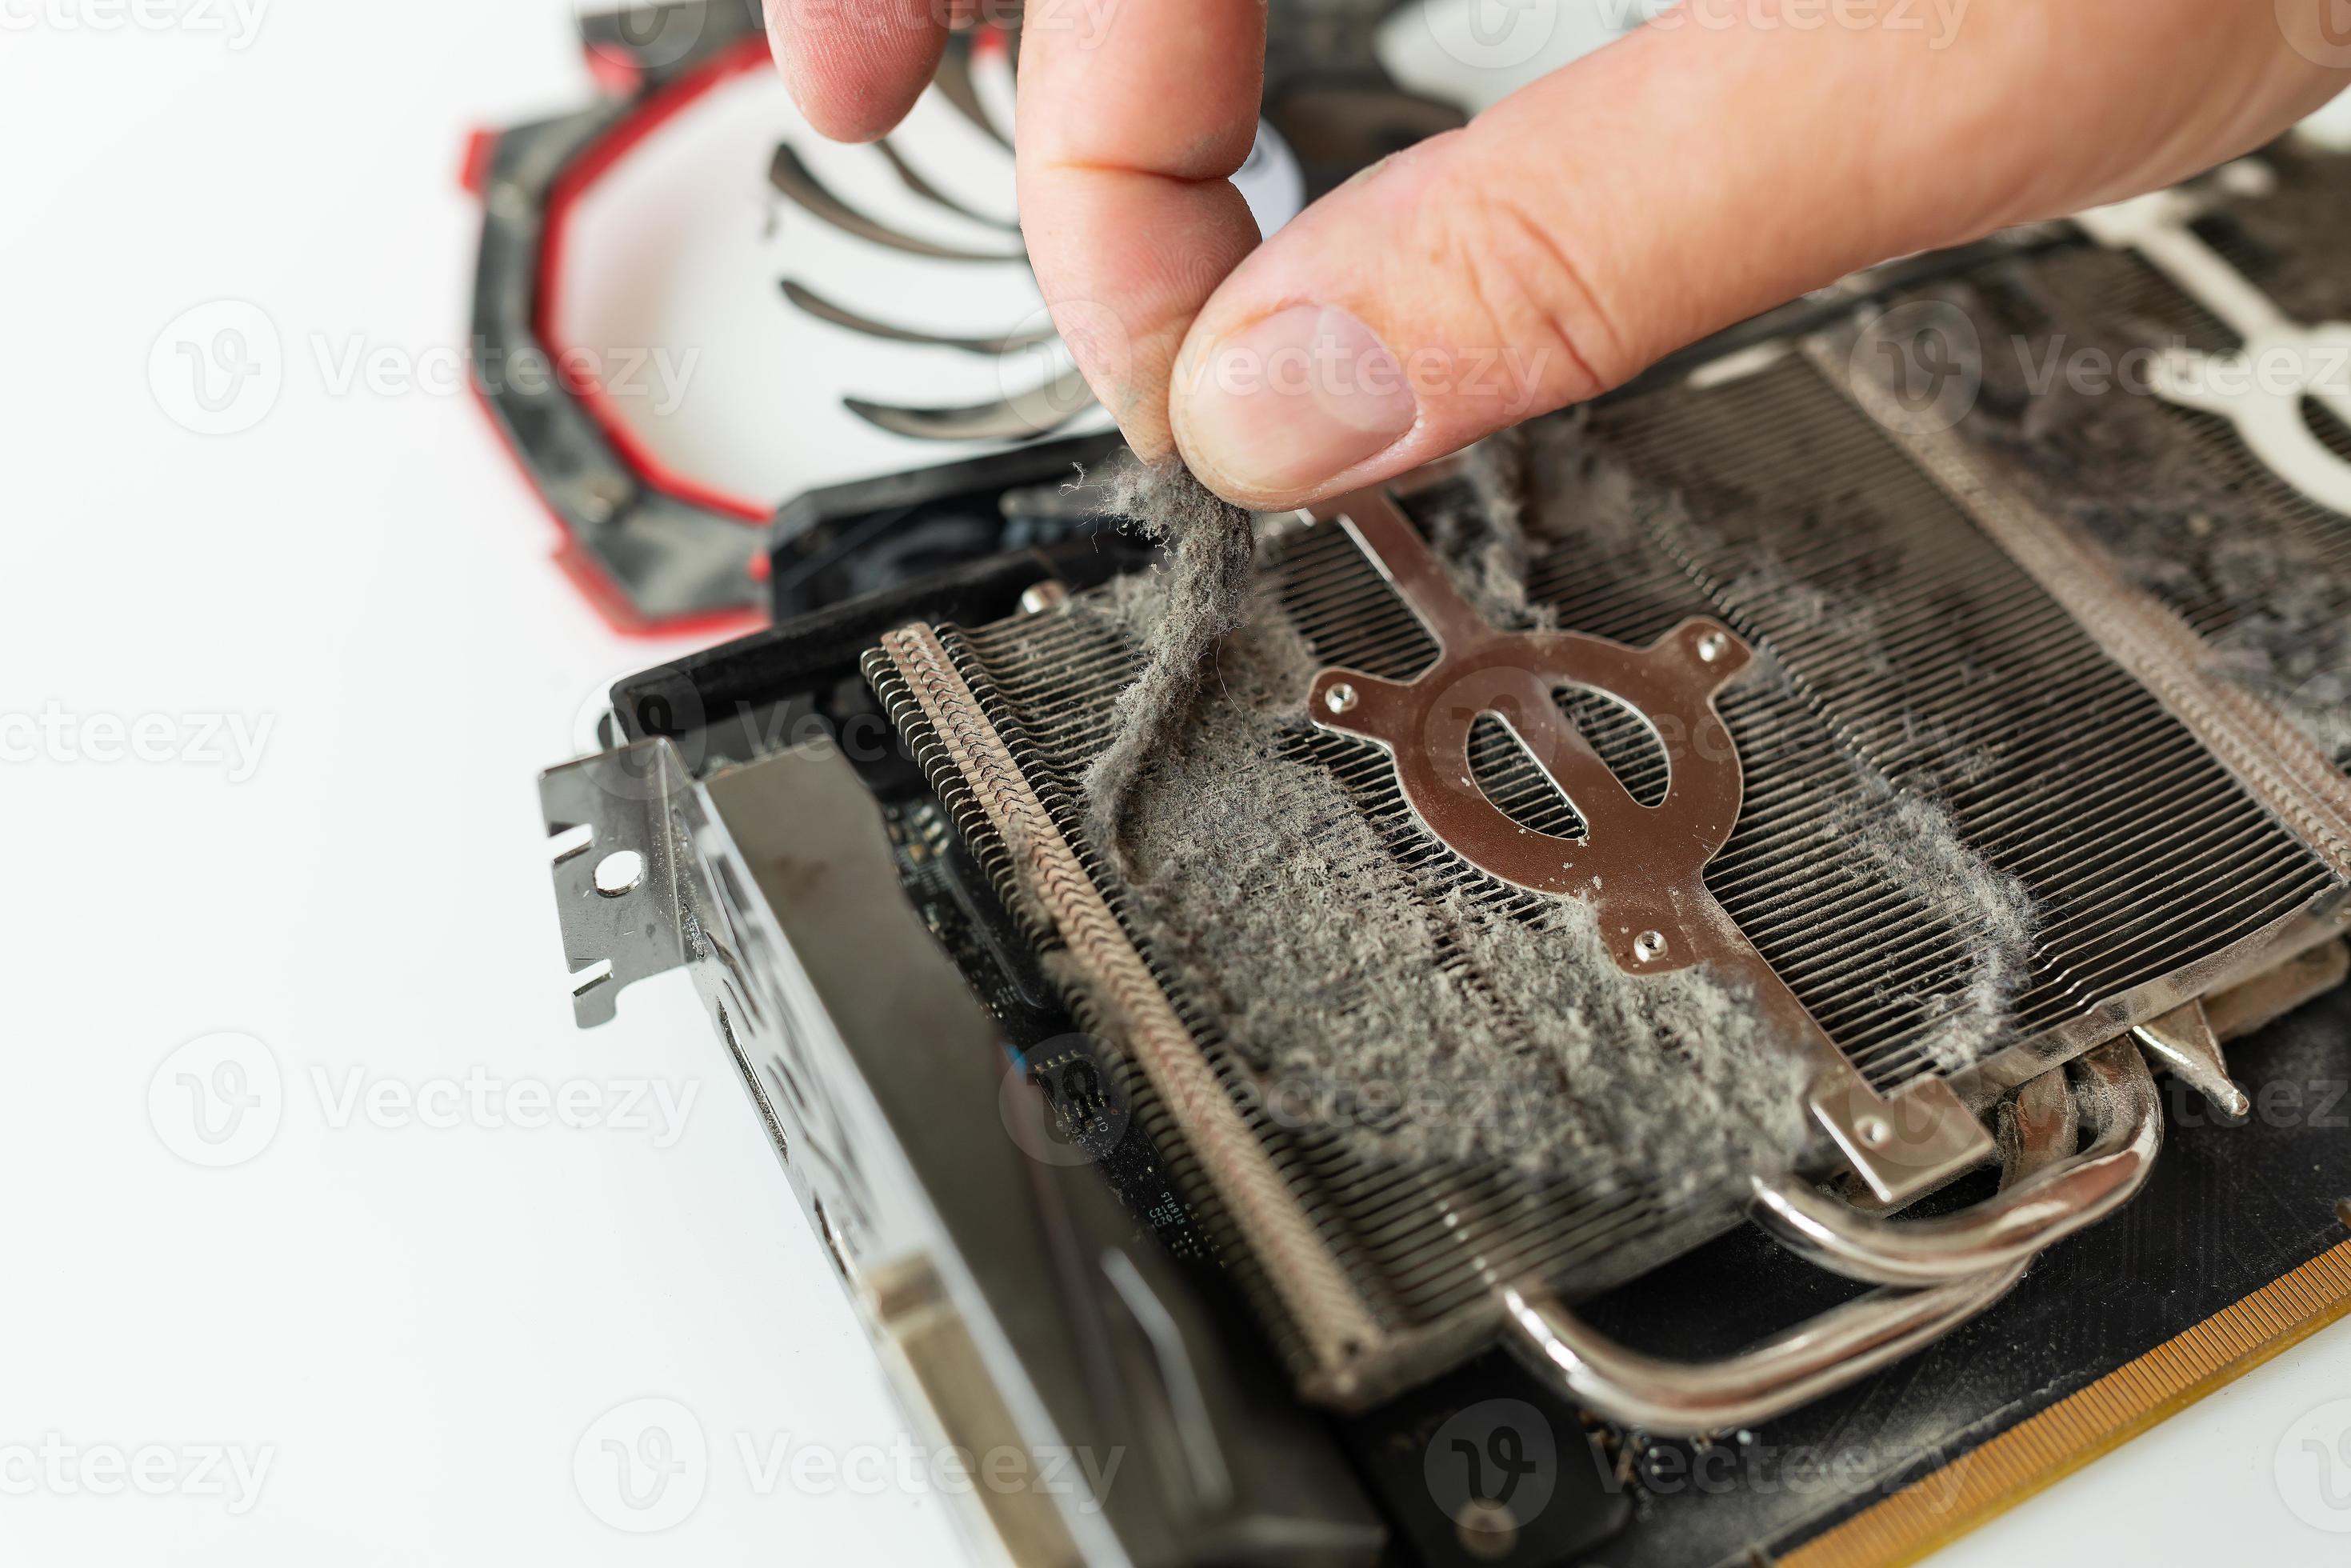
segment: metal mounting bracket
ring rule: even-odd
[[[671,801],[694,788],[674,743],[657,737],[551,769],[539,780],[543,814],[551,837],[588,828],[587,837],[559,852],[552,866],[564,946],[573,973],[575,1018],[581,1029],[610,1022],[616,1013],[618,992],[632,983],[684,965],[694,949],[679,887],[679,853]]]
[[[1693,618],[1646,650],[1582,633],[1499,632],[1469,605],[1386,491],[1361,491],[1315,509],[1315,518],[1341,524],[1438,643],[1438,660],[1409,684],[1337,667],[1320,671],[1308,694],[1311,716],[1322,727],[1375,742],[1390,754],[1404,795],[1424,829],[1470,863],[1513,886],[1589,903],[1616,963],[1631,976],[1658,976],[1703,963],[1746,983],[1781,1035],[1809,1054],[1816,1068],[1809,1100],[1813,1116],[1880,1200],[1897,1205],[1991,1157],[1993,1142],[1943,1079],[1920,1079],[1889,1100],[1865,1081],[1705,886],[1703,869],[1731,835],[1744,797],[1738,747],[1715,706],[1716,695],[1751,664],[1754,653],[1721,622]],[[1503,718],[1588,827],[1584,838],[1562,838],[1518,825],[1483,794],[1467,759],[1472,725],[1488,712]],[[1655,806],[1637,802],[1552,699],[1556,686],[1579,685],[1612,697],[1645,720],[1667,758],[1668,788]]]
[[[1865,1281],[1904,1287],[1930,1287],[1974,1278],[2025,1261],[2056,1241],[2105,1218],[2137,1195],[2150,1175],[2163,1142],[2162,1109],[2147,1066],[2126,1037],[2080,1058],[2085,1089],[2095,1113],[2097,1138],[2086,1151],[2045,1162],[2031,1175],[2011,1176],[1999,1194],[1958,1212],[1928,1219],[1896,1219],[1865,1212],[1792,1177],[1757,1178],[1751,1214],[1783,1246],[1824,1270]]]

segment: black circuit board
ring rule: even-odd
[[[1083,1032],[1061,1006],[1025,938],[956,835],[935,797],[924,794],[883,805],[883,815],[903,885],[925,924],[1004,1029],[1008,1071],[1040,1098],[1054,1148],[1047,1154],[1094,1166],[1136,1223],[1177,1260],[1213,1269],[1216,1252],[1203,1227],[1176,1192],[1150,1137],[1126,1109],[1101,1057],[1102,1044]]]

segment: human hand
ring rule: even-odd
[[[1297,506],[1392,476],[1525,418],[1597,395],[1688,341],[1872,263],[2156,189],[2261,145],[2351,83],[2351,41],[2326,31],[2327,0],[1949,0],[1942,26],[1895,26],[1921,13],[1914,0],[1698,0],[1517,92],[1467,126],[1402,152],[1331,193],[1264,244],[1230,178],[1253,145],[1262,80],[1265,0],[1123,0],[1086,26],[1050,26],[1035,0],[1022,37],[1016,138],[1021,224],[1040,285],[1079,366],[1141,456],[1179,455],[1211,488],[1262,510]],[[951,19],[939,0],[768,0],[769,30],[793,94],[816,130],[844,140],[872,140],[897,123],[935,70]]]

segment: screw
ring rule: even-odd
[[[1019,607],[1026,614],[1038,614],[1068,602],[1070,596],[1068,587],[1058,580],[1048,580],[1035,584],[1024,591],[1019,601]]]
[[[1325,692],[1324,702],[1329,711],[1334,715],[1343,715],[1352,711],[1359,705],[1360,695],[1352,685],[1342,682],[1332,685]]]

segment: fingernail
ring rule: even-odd
[[[1362,321],[1344,310],[1301,304],[1270,315],[1210,350],[1183,388],[1182,443],[1195,467],[1234,489],[1280,495],[1310,488],[1387,448],[1413,428],[1417,404],[1398,360]]]

